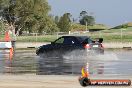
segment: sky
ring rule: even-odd
[[[72,17],[76,18],[74,19],[79,19],[79,15],[81,11],[87,11],[89,14],[94,16],[95,17],[96,23],[100,24],[104,24],[108,26],[116,26],[124,23],[131,22],[132,22],[132,12],[131,8],[132,4],[132,0],[48,0],[49,5],[51,6],[51,10],[50,14],[54,15],[54,16],[58,15],[56,16],[61,16],[65,13],[71,13],[72,15]]]

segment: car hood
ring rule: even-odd
[[[51,44],[48,44],[40,46],[40,48],[47,49],[53,47],[53,45]]]

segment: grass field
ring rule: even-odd
[[[82,33],[83,32],[71,34],[69,35],[78,35],[76,36],[80,35],[91,36],[92,38],[96,38],[100,37],[104,39],[104,42],[132,42],[132,27],[128,27],[130,28],[122,29],[118,29],[104,30],[96,32],[92,32]],[[56,39],[61,36],[65,36],[63,35],[43,35],[39,36],[17,36],[16,39],[17,42],[50,42],[55,40]],[[3,35],[0,35],[0,39],[1,41],[4,37]]]
[[[126,29],[117,29],[105,30],[97,32],[90,32],[84,33],[70,34],[73,35],[82,35],[91,36],[92,38],[96,38],[100,37],[104,38],[104,42],[132,42],[132,28],[128,28]],[[44,35],[42,36],[18,36],[17,39],[18,42],[49,42],[53,41],[59,37],[64,35]]]

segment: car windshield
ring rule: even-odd
[[[57,39],[55,42],[55,43],[60,44],[62,44],[64,42],[64,38],[60,37],[62,38]]]

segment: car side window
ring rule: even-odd
[[[54,42],[57,43],[62,44],[64,42],[64,38],[60,38]]]
[[[71,38],[69,37],[70,38],[65,38],[63,44],[73,44],[77,42],[73,39],[75,38]]]

